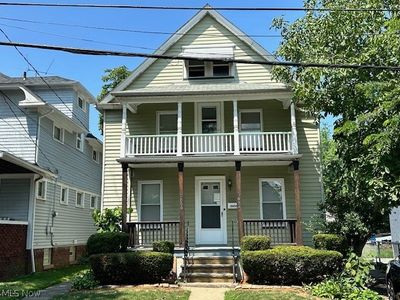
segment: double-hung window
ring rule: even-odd
[[[284,178],[261,178],[259,181],[260,189],[260,198],[261,218],[265,220],[280,219],[286,219],[285,202],[285,197]]]
[[[262,113],[261,109],[246,109],[244,110],[240,110],[240,114],[239,118],[240,124],[240,131],[243,132],[261,132],[262,130]]]
[[[93,150],[92,153],[92,157],[93,161],[96,161],[94,162],[99,163],[99,158],[100,160],[99,156],[99,152],[95,150]]]
[[[80,207],[83,208],[84,206],[84,193],[79,191],[76,191],[76,201],[75,205],[76,207]]]
[[[90,208],[92,209],[96,209],[97,207],[97,196],[93,195],[91,195],[90,198]]]
[[[63,128],[59,127],[55,125],[53,127],[53,139],[61,143],[64,143],[64,132]]]
[[[157,134],[166,135],[172,134],[176,134],[177,132],[177,112],[175,111],[161,111],[157,112],[157,123],[158,127],[157,130]]]
[[[78,149],[78,150],[83,152],[83,133],[77,133],[76,136],[76,149]]]
[[[45,180],[41,180],[37,182],[36,189],[36,197],[37,199],[46,200],[46,198],[47,182]]]
[[[140,221],[162,221],[162,200],[163,188],[162,181],[140,181],[139,184],[139,198],[140,204],[139,211]]]
[[[63,204],[67,205],[68,203],[68,197],[69,191],[68,193],[68,188],[64,186],[61,186],[60,193],[60,203]]]
[[[78,105],[85,113],[86,111],[86,102],[83,98],[79,97],[78,98]]]

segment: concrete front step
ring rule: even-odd
[[[198,272],[200,273],[189,273],[187,276],[187,281],[190,282],[199,282],[220,283],[226,283],[233,282],[233,274],[231,273],[211,273],[205,272],[207,273],[202,273]]]
[[[188,272],[191,273],[232,273],[233,269],[233,264],[195,264],[193,265],[188,265]]]
[[[216,264],[233,264],[233,260],[232,256],[195,256],[189,258],[189,264],[191,265],[195,265]]]

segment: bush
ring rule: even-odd
[[[244,251],[242,254],[242,260],[243,268],[249,277],[249,280],[255,283],[268,284],[300,284],[314,282],[318,282],[324,279],[326,276],[334,274],[341,270],[343,255],[337,251],[319,250],[304,246],[280,246],[272,249],[259,251]]]
[[[271,238],[266,236],[246,236],[242,238],[241,245],[241,250],[244,251],[248,251],[265,250],[270,249],[271,242]]]
[[[93,289],[99,285],[99,281],[96,280],[92,270],[87,270],[80,272],[72,277],[71,281],[73,289],[78,290],[89,289]]]
[[[151,283],[157,283],[168,276],[173,266],[173,255],[168,253],[138,251],[138,252],[100,254],[92,255],[89,260],[96,279],[100,281],[101,284],[128,284]]]
[[[348,249],[346,241],[344,237],[339,235],[333,234],[314,234],[313,239],[314,247],[317,249],[330,250],[337,251],[343,254],[345,256],[348,250]]]
[[[89,255],[101,253],[108,253],[125,252],[127,248],[128,244],[129,236],[127,233],[117,232],[106,232],[102,233],[97,233],[90,236],[87,242],[87,251]]]
[[[167,241],[158,241],[153,243],[153,251],[156,252],[160,252],[173,254],[175,246],[173,242]]]

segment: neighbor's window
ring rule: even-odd
[[[261,215],[262,219],[285,219],[285,204],[284,183],[284,179],[260,179],[260,187],[261,209]]]
[[[60,195],[60,203],[64,204],[68,204],[68,188],[66,187],[61,186]]]
[[[36,189],[36,197],[39,199],[45,200],[46,198],[47,182],[43,180],[41,180],[37,182]]]
[[[97,196],[93,195],[91,195],[90,200],[90,207],[91,209],[95,209],[97,206]]]
[[[176,134],[177,132],[177,112],[175,111],[160,111],[162,112],[158,112],[158,134],[166,135],[167,134]]]
[[[78,106],[84,111],[86,111],[86,101],[84,100],[80,97],[78,97]]]
[[[76,206],[79,207],[84,207],[84,193],[82,192],[77,191],[76,194]]]
[[[55,125],[53,127],[53,138],[58,141],[62,143],[64,142],[64,133],[63,129]]]
[[[140,206],[140,221],[161,221],[162,217],[162,183],[159,181],[150,181],[146,182],[139,182]]]
[[[262,130],[262,121],[261,110],[244,110],[240,111],[240,131],[243,132],[261,132]]]
[[[194,61],[190,60],[186,62],[186,70],[187,78],[198,78],[207,77],[205,78],[214,77],[224,77],[231,76],[231,71],[232,63],[220,61],[211,61],[213,62],[207,61],[206,62],[200,61]]]
[[[76,136],[76,148],[81,151],[83,151],[83,134],[81,133],[77,133]]]
[[[92,153],[92,158],[95,162],[99,163],[99,152],[95,150],[93,150]]]

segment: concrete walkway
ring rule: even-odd
[[[227,288],[213,287],[184,287],[185,290],[189,290],[191,293],[189,299],[190,300],[202,300],[206,299],[215,300],[224,300],[224,296],[226,291],[230,289]]]
[[[35,299],[48,300],[53,299],[53,297],[61,295],[68,293],[71,288],[71,283],[69,282],[63,282],[65,283],[58,284],[45,289],[41,291],[40,290],[40,294],[36,294]],[[26,297],[25,296],[24,300],[32,299],[33,297]]]

